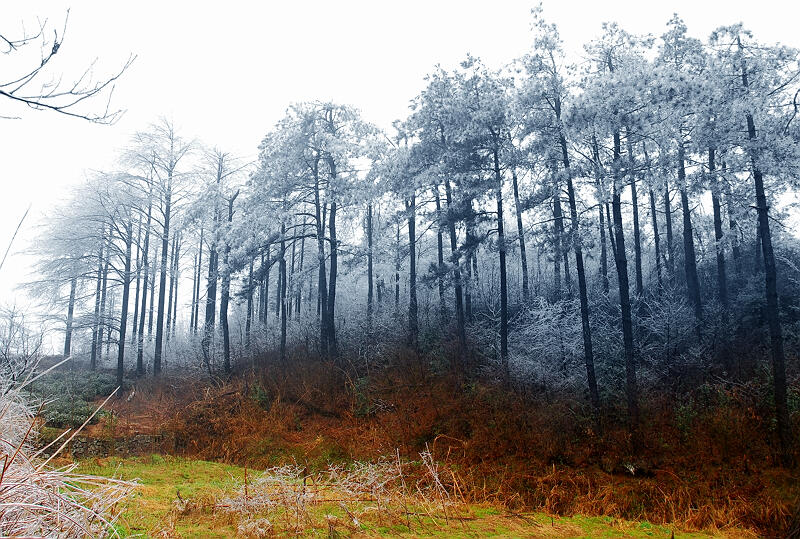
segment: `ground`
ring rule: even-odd
[[[205,461],[153,455],[126,459],[110,458],[83,461],[78,470],[82,472],[139,481],[135,494],[123,507],[117,528],[122,536],[205,538],[220,537],[258,537],[256,528],[259,518],[267,517],[271,525],[263,536],[278,535],[376,537],[575,537],[664,537],[689,538],[712,537],[754,537],[749,534],[735,530],[686,533],[663,526],[608,517],[561,517],[529,512],[517,513],[484,504],[450,508],[447,518],[439,511],[428,514],[410,507],[414,516],[404,515],[392,510],[370,511],[367,503],[356,503],[345,509],[335,501],[326,501],[308,509],[309,520],[303,520],[298,528],[292,520],[281,519],[279,508],[248,516],[232,513],[225,506],[225,500],[237,493],[243,486],[246,472],[252,477],[255,472],[241,467]],[[352,522],[354,514],[358,520],[357,526]],[[247,522],[257,523],[248,529]],[[283,522],[291,522],[292,530]]]

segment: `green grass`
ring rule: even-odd
[[[153,455],[148,457],[86,461],[80,464],[79,472],[140,481],[135,493],[122,509],[118,527],[119,535],[153,537],[164,531],[171,533],[170,537],[200,538],[235,537],[242,516],[217,508],[216,503],[232,494],[244,483],[245,470],[239,467],[217,463]],[[303,536],[328,537],[330,523],[341,536],[404,537],[583,537],[632,538],[669,537],[674,529],[645,522],[633,522],[607,517],[552,517],[539,513],[512,514],[501,508],[485,505],[465,506],[452,513],[447,520],[440,515],[428,515],[421,506],[396,507],[392,518],[369,509],[370,503],[348,502],[349,511],[360,516],[358,526],[354,525],[345,510],[336,502],[325,502],[311,507],[308,513],[313,523],[303,525]],[[275,525],[279,535],[286,535],[282,525],[290,522],[293,517],[279,507],[266,515]],[[711,537],[705,533],[682,533],[676,530],[675,537],[692,538]],[[188,503],[182,511],[178,508],[181,500]],[[399,517],[407,509],[412,515]],[[451,518],[455,512],[459,518]]]

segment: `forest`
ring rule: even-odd
[[[123,469],[134,468],[137,479],[194,458],[208,466],[231,466],[239,498],[165,491],[172,537],[305,535],[388,536],[600,536],[607,525],[621,536],[643,537],[645,522],[667,535],[800,537],[800,248],[795,193],[800,177],[800,53],[752,34],[742,25],[725,26],[698,40],[676,14],[657,37],[632,34],[613,23],[605,23],[577,60],[567,55],[558,30],[538,7],[531,12],[530,52],[495,71],[470,54],[457,66],[436,66],[390,132],[371,123],[356,106],[323,100],[292,103],[274,126],[265,126],[255,162],[194,137],[166,117],[154,120],[117,151],[114,168],[89,173],[38,227],[36,243],[25,249],[37,262],[21,288],[48,314],[57,355],[44,355],[43,336],[15,311],[5,310],[0,335],[3,395],[24,395],[36,436],[0,428],[6,464],[23,443],[71,450],[78,472],[116,477],[114,487],[136,488]],[[124,515],[62,536],[152,534],[165,522],[141,524],[148,509],[121,510],[117,498],[97,514]],[[310,483],[333,484],[346,503],[305,492]],[[12,535],[19,515],[0,507],[0,534]],[[129,449],[135,436],[146,436],[154,450]],[[379,507],[377,518],[357,500],[361,495]],[[112,448],[94,453],[93,439]],[[0,506],[8,488],[0,476]]]

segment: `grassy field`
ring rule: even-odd
[[[322,476],[317,475],[307,486],[301,470],[277,469],[268,474],[225,464],[154,455],[147,457],[123,459],[114,458],[87,460],[80,464],[79,472],[139,481],[139,486],[131,499],[121,509],[118,530],[122,536],[206,538],[219,537],[263,537],[291,535],[329,537],[659,537],[740,537],[747,535],[735,530],[686,533],[668,527],[605,517],[553,517],[540,513],[514,513],[499,507],[458,503],[457,495],[420,485],[393,488],[373,466],[365,465],[356,472],[348,472],[320,486]],[[361,490],[356,480],[370,484]]]

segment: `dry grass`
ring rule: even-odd
[[[0,537],[98,537],[117,534],[114,527],[116,505],[129,494],[134,485],[128,482],[75,473],[75,465],[60,467],[51,465],[52,457],[46,459],[40,458],[43,450],[35,451],[29,442],[35,438],[35,415],[20,388],[0,388],[0,462],[2,466],[0,473]],[[60,444],[54,455],[65,447],[70,438],[68,430],[52,444]]]
[[[470,384],[445,376],[436,376],[417,366],[404,364],[374,372],[367,381],[354,380],[330,364],[310,362],[249,373],[223,385],[149,387],[135,398],[114,406],[120,416],[148,413],[148,425],[160,425],[176,439],[175,453],[190,457],[230,462],[258,469],[297,465],[307,478],[353,461],[375,461],[398,450],[403,464],[405,487],[417,497],[416,481],[433,470],[442,484],[428,483],[423,493],[430,499],[438,491],[437,504],[455,495],[468,504],[488,504],[514,511],[543,511],[556,515],[590,515],[676,525],[683,530],[750,530],[754,533],[778,535],[790,526],[800,492],[797,469],[784,469],[773,464],[774,442],[760,404],[724,388],[708,388],[693,407],[653,399],[642,401],[644,449],[632,455],[623,421],[613,420],[620,410],[609,409],[602,434],[595,431],[590,414],[569,395],[518,395],[490,385]],[[387,499],[385,494],[361,493],[371,499]],[[252,527],[266,526],[265,522],[253,520]],[[373,485],[366,477],[357,484]]]

